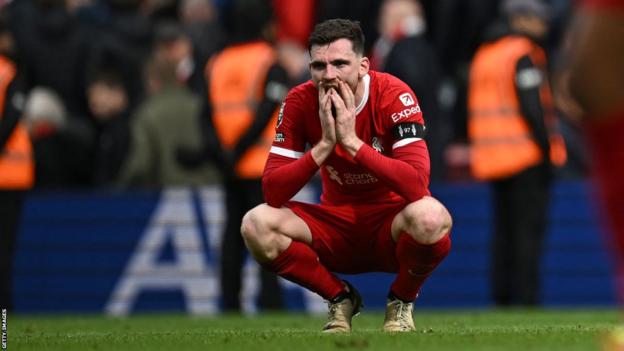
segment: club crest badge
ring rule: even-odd
[[[372,140],[372,146],[377,152],[382,153],[383,151],[383,147],[381,142],[378,137],[373,137]]]
[[[283,116],[284,108],[286,103],[284,102],[283,101],[280,107],[280,110],[279,110],[277,122],[276,129],[279,128],[283,121]]]

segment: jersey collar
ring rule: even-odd
[[[361,79],[363,79],[364,87],[364,92],[362,98],[355,111],[356,115],[360,113],[363,109],[367,102],[369,97],[370,85],[370,78],[369,74],[367,74]]]

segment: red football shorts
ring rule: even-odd
[[[395,252],[396,246],[391,234],[391,224],[396,215],[408,204],[407,202],[333,206],[329,205],[309,204],[293,201],[285,205],[306,222],[312,234],[312,248],[317,254],[321,263],[329,270],[333,272],[351,274],[370,272],[397,272],[399,266]]]

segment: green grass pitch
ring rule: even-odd
[[[241,316],[192,317],[184,315],[151,314],[120,318],[111,318],[99,316],[41,316],[9,315],[7,322],[8,350],[235,350],[239,351],[274,350],[417,350],[428,351],[485,350],[520,351],[539,350],[601,350],[601,340],[607,332],[622,323],[618,314],[613,310],[417,310],[415,312],[416,332],[404,334],[386,334],[379,331],[384,315],[377,311],[365,311],[354,319],[354,332],[348,335],[325,335],[319,332],[324,322],[324,316],[310,316],[302,313],[264,314],[249,317]]]

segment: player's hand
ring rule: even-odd
[[[339,93],[332,93],[330,96],[332,104],[336,110],[335,123],[337,141],[354,156],[363,142],[357,137],[355,130],[356,119],[355,96],[348,84],[341,80],[338,80]]]
[[[332,115],[332,106],[331,95],[336,93],[334,87],[326,87],[321,83],[319,86],[319,116],[321,124],[322,130],[322,141],[333,147],[336,143],[335,120],[335,116]]]
[[[322,82],[318,87],[319,93],[319,115],[322,131],[321,139],[311,150],[314,161],[320,166],[333,151],[336,143],[335,120],[332,114],[332,108],[331,95],[336,93],[334,87],[325,87]]]

